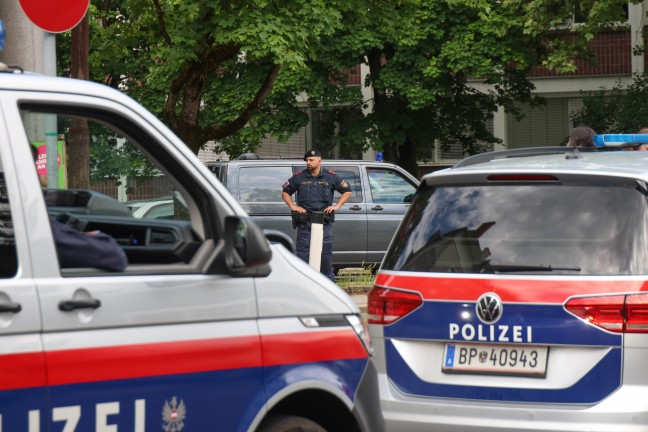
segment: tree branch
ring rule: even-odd
[[[228,136],[243,128],[247,123],[260,108],[265,100],[272,90],[280,69],[280,65],[273,64],[267,74],[263,84],[257,93],[255,97],[241,114],[231,122],[206,128],[203,130],[202,138],[205,142],[211,139],[217,140]]]
[[[171,83],[163,112],[163,116],[165,120],[172,129],[178,131],[182,130],[195,131],[197,127],[197,114],[193,112],[191,108],[187,108],[190,104],[186,99],[179,119],[176,109],[181,93],[185,91],[185,100],[190,93],[194,98],[197,96],[201,97],[204,90],[203,86],[205,77],[210,73],[217,70],[221,63],[237,55],[240,49],[239,44],[229,44],[215,47],[203,53],[199,53],[198,57],[200,61],[189,64],[182,69],[177,76]],[[188,91],[188,87],[193,87],[196,85],[202,87],[196,91]],[[199,108],[199,101],[197,101],[196,108]]]
[[[164,17],[164,13],[159,3],[159,0],[153,0],[153,4],[154,4],[160,28],[160,34],[170,47],[173,47],[173,43],[166,29]]]

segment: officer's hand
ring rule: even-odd
[[[324,213],[329,213],[333,212],[339,208],[339,206],[335,205],[331,206],[330,206],[325,209],[324,208]]]
[[[305,208],[297,206],[297,207],[294,208],[293,211],[296,211],[303,214],[303,213],[307,213],[307,210]]]

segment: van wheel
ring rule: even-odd
[[[326,430],[316,423],[304,417],[292,416],[281,416],[272,416],[266,419],[259,427],[258,432],[326,432]]]

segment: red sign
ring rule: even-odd
[[[47,145],[42,145],[38,147],[38,156],[36,162],[35,162],[38,174],[45,176],[47,175]],[[60,169],[61,163],[60,153],[57,152],[57,164]]]
[[[19,0],[20,5],[28,18],[37,26],[46,31],[53,33],[58,33],[67,31],[73,28],[82,20],[86,13],[89,5],[89,0]]]

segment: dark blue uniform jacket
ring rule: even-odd
[[[115,239],[105,233],[99,232],[88,233],[79,231],[54,219],[50,219],[51,226],[61,267],[65,268],[84,267],[92,267],[112,271],[122,271],[128,266],[128,260],[124,251],[118,244]]]
[[[335,190],[342,194],[351,190],[348,183],[335,174],[335,172],[322,168],[318,176],[312,176],[308,170],[298,172],[283,185],[283,192],[293,195],[297,191],[296,204],[302,207],[309,211],[322,211],[333,204],[333,195]]]

